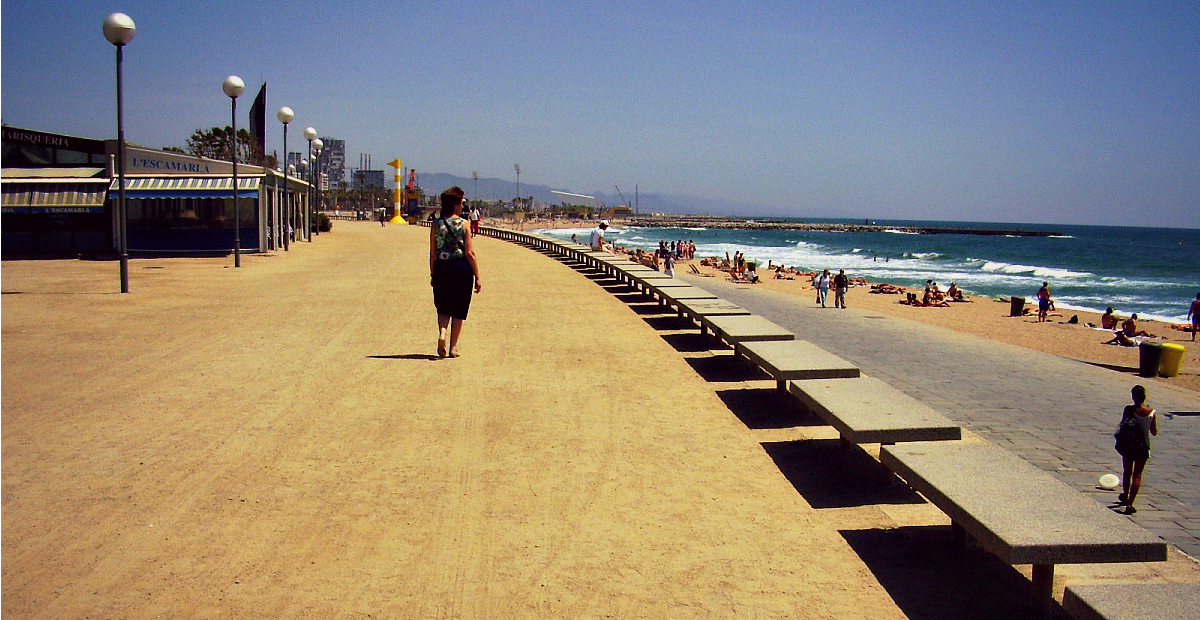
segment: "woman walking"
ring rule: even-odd
[[[458,342],[468,313],[473,291],[477,293],[481,291],[481,283],[470,228],[461,216],[464,193],[461,188],[454,186],[444,191],[440,196],[441,207],[440,216],[432,221],[430,240],[430,268],[435,307],[438,314],[439,333],[437,351],[439,357],[459,357]]]
[[[1133,404],[1125,406],[1120,424],[1116,433],[1116,448],[1123,458],[1122,492],[1118,497],[1117,505],[1126,505],[1125,514],[1135,514],[1134,502],[1139,491],[1145,465],[1150,456],[1150,436],[1158,433],[1156,411],[1146,406],[1146,392],[1144,386],[1136,385],[1131,390]]]

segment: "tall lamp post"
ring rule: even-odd
[[[320,155],[323,148],[323,141],[319,138],[312,141],[312,146],[315,151],[316,157],[314,169],[317,177],[317,183],[315,187],[316,200],[314,203],[314,208],[320,206],[321,195],[320,180]],[[316,211],[314,209],[314,219],[311,226],[319,237],[319,219],[316,215]]]
[[[295,206],[290,200],[284,202],[287,207],[286,227],[284,231],[285,235],[285,247],[286,249],[287,240],[292,238],[294,233],[295,213]],[[297,173],[297,168],[295,164],[288,164],[286,167],[287,172],[292,176],[302,176]]]
[[[518,202],[520,199],[520,183],[519,179],[521,170],[519,164],[514,164],[514,168],[516,172],[517,184],[517,192],[516,192]],[[514,203],[514,207],[516,206]]]
[[[287,132],[289,123],[294,119],[294,113],[291,108],[286,106],[280,108],[277,112],[277,118],[283,125],[283,142],[284,164],[283,168],[284,174],[284,183],[283,204],[290,214],[289,201],[289,189],[288,174],[290,166],[287,165]],[[287,230],[283,229],[282,233],[284,250],[288,252],[289,246]],[[288,219],[290,225],[290,216]]]
[[[236,100],[244,92],[244,81],[236,75],[230,75],[224,81],[222,87],[224,92],[231,100],[231,114],[232,128],[231,143],[234,219],[234,249],[235,267],[240,267],[240,229],[241,225],[240,218],[239,193],[237,169],[238,156],[237,147]]]
[[[311,243],[311,228],[310,221],[312,209],[312,191],[316,176],[316,169],[315,162],[310,162],[310,172],[309,176],[310,186],[308,194],[309,198],[304,217],[305,234],[301,236]],[[312,156],[312,142],[317,138],[317,131],[312,127],[307,127],[303,132],[305,139],[309,141],[309,149],[308,154],[305,158],[306,162],[310,160]]]
[[[103,32],[106,39],[116,47],[117,113],[117,149],[116,160],[118,176],[118,196],[117,213],[118,217],[117,232],[117,245],[120,267],[120,284],[122,293],[129,293],[128,267],[127,216],[125,198],[125,144],[123,120],[123,92],[122,83],[123,47],[134,38],[136,31],[135,22],[124,13],[112,13],[103,21]]]

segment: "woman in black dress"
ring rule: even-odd
[[[482,291],[478,268],[469,226],[461,216],[464,193],[462,189],[456,186],[444,191],[440,197],[441,207],[440,216],[432,221],[430,240],[430,269],[435,305],[438,315],[439,333],[437,350],[439,357],[459,357],[458,341],[462,331],[462,325],[468,314],[472,293]]]

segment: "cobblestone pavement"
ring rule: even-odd
[[[1123,373],[942,328],[852,308],[846,311],[819,308],[799,297],[771,291],[749,289],[711,279],[688,278],[693,283],[781,325],[803,338],[858,364],[865,373],[885,381],[947,415],[971,431],[1007,449],[1108,506],[1118,493],[1097,487],[1098,476],[1107,473],[1121,474],[1120,458],[1113,449],[1112,434],[1133,384],[1146,384],[1150,403],[1160,414],[1158,434],[1132,519],[1190,556],[1200,559],[1200,459],[1195,451],[1200,444],[1200,394]]]

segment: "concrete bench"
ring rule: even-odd
[[[708,328],[702,319],[706,316],[715,316],[750,315],[749,311],[725,300],[713,298],[699,298],[697,299],[683,299],[677,300],[676,305],[680,316],[690,318],[700,325],[701,333],[707,333]]]
[[[1200,583],[1164,583],[1160,584],[1137,583],[1127,584],[1067,586],[1062,607],[1076,620],[1163,620],[1169,618],[1200,618]]]
[[[786,383],[790,380],[814,379],[849,378],[860,376],[859,368],[839,357],[807,341],[799,340],[779,340],[775,341],[750,341],[737,344],[734,349],[734,354],[745,357],[776,379],[778,390],[787,391]]]
[[[726,342],[735,348],[742,343],[755,341],[786,340],[794,340],[796,336],[784,328],[764,318],[754,315],[701,315],[702,326],[707,326],[717,338]]]
[[[1054,564],[1166,561],[1168,545],[1159,538],[1059,480],[996,445],[958,442],[924,442],[881,447],[881,462],[950,517],[957,538],[969,533],[983,548],[1010,564],[1033,564],[1031,597],[1035,612],[1048,613],[1052,599]]]
[[[840,378],[809,380],[793,380],[788,383],[788,391],[807,408],[838,430],[843,441],[856,444],[869,443],[892,444],[903,442],[957,440],[961,438],[961,428],[941,414],[883,381],[866,376],[854,378]]]

